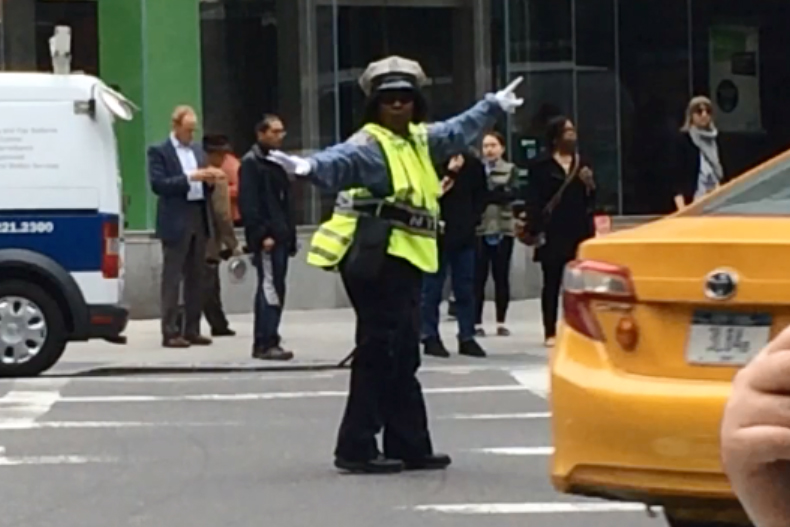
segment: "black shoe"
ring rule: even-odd
[[[434,454],[425,458],[416,460],[404,460],[404,470],[442,470],[447,468],[452,462],[450,456],[446,454]]]
[[[457,306],[455,301],[448,301],[448,317],[453,319],[457,318]]]
[[[435,337],[424,340],[424,351],[425,355],[442,358],[450,358],[450,353],[445,347],[440,339]]]
[[[484,337],[487,335],[486,334],[485,330],[481,327],[477,327],[475,330],[475,336],[480,337]]]
[[[382,457],[365,461],[354,461],[336,457],[334,463],[335,467],[341,470],[352,473],[361,474],[389,474],[401,472],[404,468],[404,463],[399,460],[389,459]]]
[[[486,352],[483,349],[473,338],[472,339],[459,342],[459,354],[462,355],[472,357],[483,358],[487,356]]]
[[[223,329],[213,330],[212,328],[211,335],[214,337],[228,337],[235,336],[236,332],[233,330],[229,328],[225,328]]]
[[[252,356],[253,358],[261,360],[288,361],[294,358],[294,353],[283,349],[277,346],[266,349],[257,348],[253,351]]]

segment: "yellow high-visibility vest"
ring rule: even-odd
[[[360,214],[367,214],[385,207],[392,213],[389,218],[393,227],[389,240],[388,253],[393,256],[404,258],[425,273],[435,273],[438,269],[438,256],[437,239],[439,212],[440,183],[430,157],[427,138],[427,127],[423,124],[410,124],[410,141],[379,125],[370,123],[362,129],[377,140],[382,147],[392,180],[393,194],[385,199],[374,198],[367,189],[357,188],[342,192],[338,198],[332,217],[320,226],[313,237],[307,259],[308,264],[327,269],[336,269],[352,242]]]

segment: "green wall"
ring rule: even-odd
[[[129,230],[153,229],[155,209],[155,197],[150,193],[146,169],[146,147],[166,139],[170,126],[170,115],[175,105],[190,104],[200,113],[202,108],[201,79],[200,21],[198,0],[98,0],[100,64],[100,74],[105,83],[119,85],[121,91],[141,108],[133,122],[117,124],[125,199],[128,203],[127,218]]]

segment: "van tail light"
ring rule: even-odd
[[[563,280],[563,314],[565,323],[578,332],[594,340],[603,342],[605,339],[592,307],[593,302],[630,307],[637,300],[630,272],[627,268],[603,262],[588,260],[577,260],[569,263],[565,268]]]
[[[102,243],[103,247],[101,268],[103,277],[109,279],[119,278],[120,260],[119,217],[105,219],[102,226],[102,234],[103,238]]]

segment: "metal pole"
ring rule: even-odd
[[[340,93],[339,70],[340,66],[339,61],[339,33],[338,26],[339,12],[337,0],[332,0],[332,35],[333,57],[334,108],[334,142],[338,144],[341,140],[340,117]]]
[[[4,6],[6,0],[0,0],[0,71],[1,71],[6,69],[5,48],[5,31]]]
[[[619,33],[620,21],[620,11],[619,13],[620,0],[613,0],[614,6],[614,35],[615,43],[614,47],[615,55],[615,97],[616,121],[615,125],[616,137],[618,177],[617,181],[618,189],[618,206],[617,215],[623,215],[624,201],[623,169],[622,142],[622,121],[620,68],[621,64],[620,51],[620,37]]]
[[[504,87],[510,82],[511,70],[511,56],[510,52],[511,40],[510,0],[502,0],[503,4],[504,34],[504,78],[500,85]],[[506,114],[506,148],[508,152],[513,152],[512,145],[512,119],[510,114]],[[527,23],[530,21],[527,19]]]

